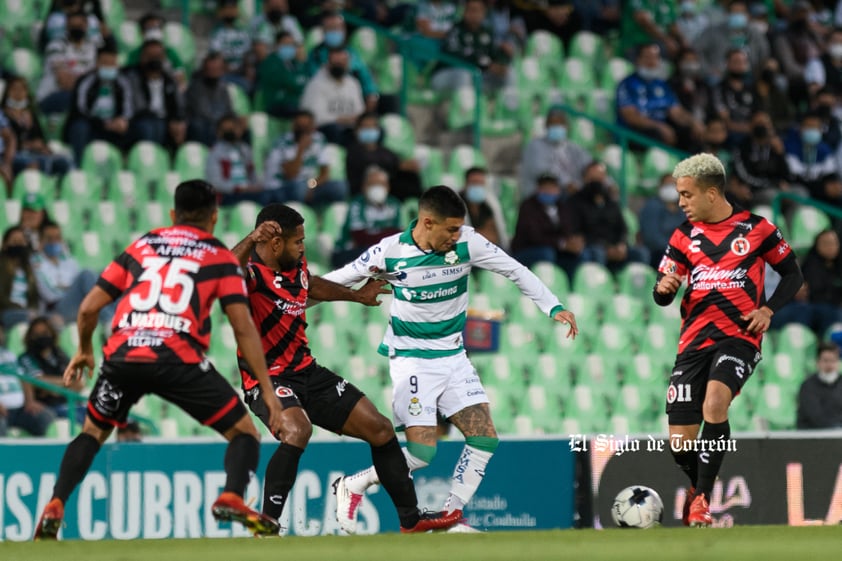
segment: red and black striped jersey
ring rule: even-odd
[[[112,334],[104,348],[104,357],[110,361],[179,363],[190,364],[203,362],[208,347],[211,327],[210,314],[214,300],[219,299],[222,307],[239,302],[247,304],[247,295],[242,271],[236,258],[221,242],[205,231],[191,226],[178,225],[151,231],[134,242],[104,270],[96,284],[115,299],[119,298],[112,326]]]
[[[659,274],[675,273],[684,278],[688,284],[681,303],[682,322],[678,352],[703,349],[725,339],[735,337],[748,341],[759,349],[762,335],[741,333],[748,323],[740,317],[765,304],[764,285],[766,263],[775,266],[785,260],[796,258],[779,230],[765,218],[736,208],[730,217],[718,223],[685,222],[674,231],[659,267]]]
[[[253,321],[259,330],[270,376],[278,376],[286,372],[299,371],[312,364],[313,360],[308,344],[306,333],[306,308],[309,284],[309,276],[306,259],[302,259],[295,268],[288,271],[275,271],[253,258],[247,266],[246,283]],[[240,355],[239,362],[244,390],[249,390],[258,383]]]

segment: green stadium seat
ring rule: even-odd
[[[678,157],[658,147],[650,147],[645,153],[643,157],[640,185],[646,190],[646,194],[650,195],[654,195],[657,188],[660,184],[661,177],[666,174],[671,174],[675,166],[680,161]]]
[[[630,207],[624,206],[621,210],[627,229],[627,245],[632,246],[637,245],[637,237],[640,229],[640,225],[638,216]]]
[[[617,275],[618,289],[619,293],[634,297],[643,302],[648,306],[650,302],[654,304],[652,294],[652,290],[655,284],[657,276],[657,272],[647,264],[631,262],[624,267]]]
[[[305,51],[310,52],[324,40],[324,33],[321,27],[317,26],[310,29],[305,32],[304,41],[304,47]]]
[[[187,68],[192,68],[196,59],[196,47],[192,31],[179,22],[169,21],[164,25],[164,43],[169,47],[178,52],[182,60]]]
[[[615,294],[605,306],[604,309],[603,321],[624,325],[628,329],[633,329],[638,332],[642,332],[645,325],[644,310],[644,306],[640,299],[624,294]]]
[[[560,394],[548,391],[545,387],[534,385],[525,388],[525,397],[523,401],[523,409],[527,411],[533,427],[544,433],[556,433],[560,428],[560,423],[562,416],[562,400]]]
[[[573,359],[565,354],[556,352],[554,348],[546,352],[538,355],[526,363],[526,375],[530,384],[543,387],[548,392],[558,395],[567,395],[571,388],[571,372]]]
[[[374,66],[375,73],[379,91],[384,94],[396,94],[401,91],[402,85],[404,64],[403,57],[398,54],[390,54],[378,64]]]
[[[565,298],[571,291],[569,279],[565,271],[553,263],[544,262],[540,262],[535,264],[531,267],[531,271],[557,296],[561,299]]]
[[[599,432],[605,432],[605,420],[608,416],[608,408],[604,396],[594,391],[594,387],[590,385],[575,385],[565,401],[563,410],[565,419],[575,418],[581,430],[573,432],[573,434]],[[562,422],[563,427],[570,426]]]
[[[112,178],[123,166],[123,158],[118,148],[112,144],[102,141],[93,141],[86,146],[83,152],[81,164],[81,169],[86,172],[99,183],[99,187],[105,187],[110,182]]]
[[[42,173],[40,170],[28,168],[19,173],[14,179],[12,189],[12,198],[16,199],[20,199],[27,193],[39,193],[48,203],[53,201],[56,197],[56,190],[55,179]]]
[[[228,219],[226,225],[225,230],[233,232],[240,236],[241,239],[254,230],[257,216],[260,210],[260,206],[256,203],[249,201],[244,201],[230,208],[227,213]]]
[[[605,58],[604,46],[602,37],[590,31],[579,31],[571,38],[569,58],[577,58],[583,61],[593,69],[602,65]]]
[[[766,381],[775,382],[788,391],[797,392],[806,376],[807,372],[805,363],[801,360],[797,353],[779,352],[772,354],[766,353],[764,349],[766,357],[763,361],[766,365],[763,371],[766,377]]]
[[[36,23],[40,16],[36,8],[36,3],[30,0],[2,0],[0,3],[0,20],[6,23],[2,26],[9,31],[16,29],[20,29],[28,32],[32,25]]]
[[[343,227],[346,220],[349,206],[347,202],[342,201],[332,203],[323,210],[322,215],[322,224],[319,232],[326,234],[333,240],[338,239],[342,232]]]
[[[778,384],[773,382],[768,382],[763,385],[761,393],[761,397],[757,402],[757,406],[755,410],[755,415],[765,420],[768,424],[769,429],[774,430],[785,430],[795,428],[796,412],[796,395],[788,392]]]
[[[640,352],[622,361],[621,365],[621,372],[624,384],[637,386],[640,391],[652,397],[662,398],[666,389],[672,365],[672,360],[675,354],[665,356],[660,354],[655,354],[644,352]]]
[[[124,0],[100,0],[100,4],[105,21],[111,29],[118,29],[125,20],[126,18],[124,5]]]
[[[183,180],[177,171],[169,171],[165,173],[163,180],[159,185],[154,198],[165,206],[166,210],[173,207],[173,200],[176,187]]]
[[[335,358],[338,356],[345,360],[351,352],[346,331],[339,329],[337,325],[329,322],[319,322],[314,329],[310,329],[309,341],[311,350],[316,358],[326,366],[337,366],[342,363]],[[365,375],[363,371],[351,368],[346,375],[356,383],[358,379]]]
[[[141,234],[149,231],[153,229],[169,225],[168,209],[161,203],[157,201],[149,201],[135,209],[133,225],[135,231]]]
[[[60,186],[60,198],[75,202],[82,201],[91,202],[95,202],[101,199],[102,195],[102,190],[97,188],[97,182],[92,174],[83,170],[71,170],[62,178]]]
[[[75,250],[74,255],[83,268],[88,268],[97,273],[101,272],[115,257],[115,251],[108,241],[101,239],[100,235],[98,231],[87,231],[82,233],[80,252]]]
[[[770,222],[775,223],[774,212],[770,205],[755,205],[751,210],[752,213],[761,216],[765,218]]]
[[[539,353],[539,340],[535,332],[534,326],[513,322],[508,322],[501,325],[500,342],[500,351],[511,356],[533,356]]]
[[[140,31],[138,23],[134,21],[124,21],[120,23],[117,33],[115,33],[117,41],[120,47],[122,52],[127,53],[132,51],[141,45],[143,38]]]
[[[413,157],[419,164],[422,183],[422,188],[425,189],[442,183],[442,177],[444,170],[444,158],[441,148],[421,144],[416,144],[413,153]]]
[[[402,158],[407,159],[412,157],[415,149],[415,134],[411,124],[406,117],[395,114],[387,114],[381,117],[380,123],[385,133],[383,141],[384,145],[396,153]]]
[[[373,29],[369,27],[358,27],[351,35],[349,42],[349,46],[356,50],[363,62],[370,67],[375,66],[378,61],[388,53],[389,46],[387,40]]]
[[[615,91],[620,82],[628,76],[634,71],[634,65],[629,61],[623,58],[616,57],[609,59],[601,74],[600,87],[605,90],[611,91]]]
[[[127,169],[135,174],[136,189],[144,193],[138,195],[138,201],[149,200],[152,193],[157,193],[163,186],[165,175],[170,169],[170,161],[169,154],[161,145],[148,141],[140,141],[135,144],[129,152],[127,160]]]
[[[566,59],[563,64],[563,72],[558,85],[568,99],[572,98],[584,100],[597,85],[596,79],[593,72],[593,67],[588,64],[588,62],[581,59],[571,57]]]
[[[815,359],[818,341],[816,335],[808,328],[802,324],[794,323],[789,323],[780,329],[777,338],[781,352],[786,352],[803,364],[811,364]]]
[[[125,205],[126,207],[134,209],[144,206],[149,200],[149,189],[140,184],[135,173],[131,171],[121,170],[115,174],[108,186],[107,195],[107,199],[116,203]]]
[[[573,291],[580,294],[587,294],[589,298],[595,299],[599,303],[606,303],[614,295],[614,280],[609,270],[603,265],[593,262],[587,262],[579,265],[574,274],[572,285]]]
[[[476,104],[485,100],[477,100],[475,89],[471,86],[464,86],[454,91],[450,97],[450,102],[447,114],[447,128],[450,130],[458,130],[471,125],[475,122]]]
[[[564,45],[558,37],[546,31],[534,31],[528,37],[524,56],[533,57],[543,62],[557,78],[561,75],[563,62],[565,57]]]
[[[251,143],[256,173],[262,175],[264,161],[271,147],[272,141],[272,136],[270,130],[270,119],[267,113],[261,112],[253,112],[248,116],[249,129],[251,136]]]
[[[334,144],[327,144],[324,149],[326,155],[329,160],[330,171],[329,173],[330,179],[337,180],[346,180],[346,169],[345,162],[346,150],[342,146]]]
[[[173,167],[180,175],[184,180],[206,177],[206,163],[209,151],[206,146],[198,142],[186,142],[176,151]]]
[[[41,78],[43,70],[43,64],[40,56],[35,52],[27,48],[19,47],[14,49],[6,56],[4,66],[10,70],[13,74],[24,77],[31,86],[37,85]]]
[[[502,308],[512,313],[514,308],[519,306],[522,294],[519,289],[512,281],[505,277],[492,271],[484,270],[480,270],[477,280],[477,287],[479,292],[488,296],[493,302],[493,307],[498,309]],[[515,313],[515,317],[522,317],[520,313]]]
[[[668,327],[677,331],[679,329],[681,320],[680,303],[683,291],[681,288],[679,293],[670,305],[666,306],[661,306],[653,303],[649,308],[649,319],[650,323],[658,323]]]
[[[791,220],[791,227],[787,241],[795,251],[802,255],[813,245],[816,235],[823,230],[829,228],[831,224],[830,220],[825,213],[814,207],[803,205],[796,208],[793,212]]]
[[[546,60],[536,57],[526,56],[515,60],[514,67],[515,76],[517,81],[517,90],[522,97],[525,97],[527,102],[535,96],[539,96],[547,89],[552,87],[553,79],[551,75],[552,69],[552,65],[547,65]],[[559,60],[558,67],[562,63]]]
[[[455,147],[451,152],[448,164],[448,173],[452,175],[461,184],[466,170],[474,166],[487,167],[487,162],[482,152],[473,146],[463,144]]]
[[[626,189],[635,189],[639,184],[640,179],[639,165],[637,160],[631,150],[626,151],[625,157],[621,146],[613,144],[608,146],[603,150],[601,158],[605,164],[611,177],[622,187],[625,186]],[[625,171],[622,167],[625,161]]]
[[[597,147],[598,143],[597,133],[597,129],[592,120],[584,118],[573,118],[570,124],[570,141],[580,146],[592,154]]]
[[[248,116],[251,112],[251,102],[246,92],[239,86],[231,82],[227,82],[227,90],[231,101],[231,105],[234,113],[239,116]]]
[[[659,357],[665,359],[669,358],[670,365],[677,352],[678,344],[678,326],[669,326],[658,323],[651,323],[644,328],[644,333],[639,339],[641,343],[642,351],[652,357]]]

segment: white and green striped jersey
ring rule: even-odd
[[[425,358],[435,358],[457,354],[463,350],[462,334],[467,314],[469,273],[474,266],[496,272],[510,279],[546,314],[551,317],[563,308],[558,299],[533,273],[469,226],[463,226],[458,241],[452,250],[444,253],[422,251],[412,238],[413,221],[408,230],[385,238],[362,254],[358,259],[342,268],[326,274],[322,277],[348,287],[370,277],[386,280],[392,285],[394,297],[392,301],[390,322],[378,353],[390,356],[409,356]]]

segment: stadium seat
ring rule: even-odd
[[[511,322],[501,325],[500,342],[500,351],[511,356],[533,356],[538,354],[539,350],[538,338],[535,332],[534,326]]]
[[[637,160],[631,150],[627,150],[624,157],[622,147],[615,144],[607,146],[603,151],[601,158],[605,164],[611,177],[623,188],[628,189],[635,189],[639,184],[640,178],[639,165]]]
[[[480,270],[477,282],[479,292],[488,295],[492,300],[492,306],[497,309],[504,309],[512,314],[516,317],[524,317],[519,313],[513,309],[519,307],[521,294],[519,288],[511,281],[507,278],[494,272],[485,270]],[[535,305],[530,303],[534,309]]]
[[[444,160],[442,150],[437,147],[433,147],[422,144],[416,144],[413,153],[413,157],[419,164],[422,183],[422,188],[425,189],[442,183],[442,175],[444,171]]]
[[[164,25],[164,43],[169,47],[178,52],[182,60],[187,68],[192,68],[195,62],[196,56],[196,47],[192,31],[179,22],[169,21]]]
[[[522,409],[528,412],[528,417],[531,421],[532,428],[537,429],[546,434],[557,432],[560,428],[560,421],[562,417],[562,400],[560,394],[547,391],[545,387],[533,385],[525,388],[525,399],[523,400]]]
[[[605,421],[608,417],[608,409],[604,396],[595,392],[592,385],[575,385],[566,399],[563,409],[565,418],[573,418],[577,420],[581,430],[576,433],[605,432]]]
[[[604,90],[611,91],[615,91],[619,83],[634,71],[634,65],[629,61],[623,58],[617,57],[612,57],[607,63],[603,69],[601,74],[600,87]]]
[[[670,355],[657,354],[644,352],[640,352],[622,361],[620,366],[624,384],[637,386],[639,390],[648,395],[661,397],[666,389],[675,351]]]
[[[113,260],[115,253],[107,240],[102,240],[98,231],[87,231],[82,233],[81,246],[81,251],[76,251],[74,255],[82,267],[91,269],[96,273],[100,272]]]
[[[117,33],[115,33],[117,41],[123,52],[130,52],[139,47],[143,39],[139,29],[138,23],[134,21],[123,21],[119,26]]]
[[[762,388],[762,397],[757,402],[757,406],[755,410],[755,415],[760,417],[766,421],[770,429],[775,430],[783,430],[795,428],[796,406],[796,396],[788,392],[778,384],[773,382],[766,382]]]
[[[251,102],[246,92],[239,86],[231,82],[227,82],[227,90],[231,101],[233,112],[239,116],[248,116],[251,112]]]
[[[0,214],[5,220],[5,224],[16,224],[19,222],[21,210],[21,201],[16,199],[8,199],[3,202],[2,212]]]
[[[387,114],[382,117],[380,122],[385,134],[383,141],[384,145],[396,153],[402,158],[411,158],[414,152],[415,144],[415,134],[411,124],[406,117],[395,114]]]
[[[629,246],[633,246],[637,245],[637,237],[640,229],[640,225],[638,216],[629,206],[623,206],[621,210],[627,229],[627,234],[626,241]]]
[[[603,265],[593,262],[587,262],[579,265],[574,274],[572,287],[575,292],[581,294],[587,294],[589,298],[595,299],[598,303],[604,303],[608,301],[614,293],[614,280],[609,270]]]
[[[99,183],[100,187],[105,187],[110,182],[112,178],[123,166],[123,158],[119,150],[112,144],[102,141],[93,141],[86,146],[83,152],[81,164],[81,169],[86,172]]]
[[[254,229],[257,216],[260,210],[260,206],[253,202],[249,201],[244,201],[230,208],[227,213],[228,218],[225,230],[237,233],[241,238],[245,236]]]
[[[557,395],[567,395],[571,387],[571,370],[573,358],[563,353],[558,353],[555,349],[551,349],[546,352],[538,355],[526,363],[526,375],[530,384],[540,386]]]
[[[349,42],[349,46],[357,52],[364,63],[370,67],[374,66],[383,57],[388,53],[388,44],[386,40],[372,28],[368,27],[358,27],[351,35]]]
[[[3,28],[9,31],[19,29],[28,32],[32,26],[38,20],[40,16],[36,8],[36,3],[30,0],[1,0],[0,5],[0,21],[4,22]]]
[[[795,360],[799,360],[803,364],[811,364],[815,359],[818,341],[817,336],[807,327],[798,323],[789,323],[780,329],[777,337],[778,345],[780,352],[786,352],[792,356]]]
[[[553,81],[553,77],[551,76],[552,66],[547,64],[547,59],[530,56],[526,56],[515,60],[514,65],[514,70],[517,83],[517,90],[520,95],[525,96],[528,103],[534,96],[539,96],[547,89],[552,87]],[[556,64],[560,65],[561,61]]]
[[[670,326],[658,323],[651,323],[645,327],[643,336],[639,338],[642,347],[642,351],[653,357],[661,357],[663,358],[670,357],[670,362],[677,352],[678,344],[678,325]]]
[[[797,392],[805,378],[807,373],[806,366],[797,353],[781,352],[770,354],[766,352],[766,341],[764,341],[764,350],[763,354],[766,355],[763,362],[767,364],[763,371],[766,377],[766,381],[775,382],[790,392]]]
[[[525,56],[532,57],[542,61],[550,70],[554,75],[556,79],[561,75],[563,62],[565,57],[564,45],[558,37],[549,32],[539,30],[531,33],[528,38],[525,50]]]
[[[450,130],[458,130],[474,124],[476,107],[477,103],[484,103],[484,99],[478,100],[475,89],[471,86],[464,86],[454,91],[450,97],[450,102],[447,113],[447,128]]]
[[[660,184],[661,177],[666,174],[671,174],[675,166],[678,162],[679,158],[663,149],[656,147],[650,147],[643,156],[642,169],[640,184],[646,191],[646,195],[654,195],[657,188]]]
[[[322,215],[322,225],[319,231],[322,234],[329,236],[331,240],[336,241],[341,234],[348,212],[348,203],[344,201],[340,201],[332,203],[323,210]]]
[[[97,188],[97,182],[91,174],[83,170],[70,170],[62,179],[60,185],[60,198],[77,203],[81,201],[90,202],[96,202],[102,198],[102,190]]]
[[[590,326],[595,330],[597,326],[596,323],[599,318],[600,302],[586,293],[571,292],[567,296],[563,296],[561,300],[565,308],[573,312],[580,321],[585,320],[589,320],[594,323]],[[580,331],[580,336],[583,334]]]
[[[144,204],[134,209],[133,218],[134,216],[133,225],[134,231],[141,235],[153,229],[168,225],[169,223],[168,208],[158,201],[149,201]]]
[[[559,267],[553,263],[545,262],[540,262],[535,264],[531,267],[531,271],[557,296],[562,299],[570,292],[570,283],[567,274]]]
[[[572,97],[575,99],[585,99],[597,85],[593,71],[593,67],[588,64],[588,62],[581,59],[571,57],[566,59],[563,64],[563,69],[559,85],[560,89],[564,92],[568,99]]]
[[[10,70],[13,74],[21,76],[25,78],[32,88],[36,87],[41,78],[43,70],[42,60],[38,54],[27,48],[19,47],[13,49],[6,58],[4,66]]]
[[[657,276],[657,272],[647,264],[631,262],[626,265],[617,275],[618,289],[619,293],[634,297],[645,303],[647,306],[649,302],[654,303],[652,292]]]
[[[378,64],[374,66],[375,75],[377,82],[379,91],[383,94],[396,94],[400,92],[403,82],[404,61],[402,56],[398,54],[391,54],[386,57]],[[413,65],[408,65],[411,69]]]
[[[315,26],[305,32],[304,41],[304,48],[306,52],[310,52],[324,40],[324,33],[320,26]]]
[[[639,333],[642,332],[645,325],[644,308],[642,301],[634,297],[624,294],[615,294],[605,306],[604,311],[603,322],[610,322],[623,325],[628,329],[633,329]]]
[[[576,118],[571,120],[570,127],[570,141],[578,145],[591,153],[595,151],[598,142],[597,133],[597,129],[591,120],[584,118]]]
[[[12,193],[12,198],[17,199],[21,199],[25,193],[38,193],[49,203],[53,201],[56,197],[56,193],[55,178],[50,177],[35,169],[28,168],[19,173],[15,178],[13,182]]]
[[[178,172],[183,180],[206,177],[206,163],[209,151],[206,146],[198,142],[186,142],[176,151],[173,169]]]
[[[604,46],[602,37],[590,31],[579,31],[571,38],[569,58],[575,57],[583,61],[592,68],[596,68],[602,65],[605,57]]]
[[[795,251],[802,255],[813,245],[816,235],[823,230],[829,228],[831,224],[829,218],[825,213],[814,207],[803,205],[797,207],[793,212],[791,220],[791,227],[787,241]]]
[[[482,152],[470,145],[463,144],[455,147],[451,152],[448,164],[448,173],[452,175],[457,182],[461,185],[465,171],[471,167],[476,166],[487,167],[487,162]]]
[[[107,199],[126,206],[133,209],[143,206],[148,202],[150,197],[148,188],[139,183],[138,178],[133,171],[121,170],[115,174],[108,186],[107,195]]]
[[[337,180],[346,180],[346,169],[345,162],[346,150],[342,146],[334,144],[326,144],[324,151],[329,161],[330,171],[330,179]]]
[[[127,160],[127,169],[135,175],[135,184],[138,191],[137,200],[143,202],[152,198],[152,194],[156,193],[164,187],[165,175],[170,169],[170,161],[169,154],[161,145],[147,141],[142,141],[134,144],[129,152]]]

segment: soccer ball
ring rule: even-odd
[[[611,510],[611,516],[616,525],[620,527],[629,527],[645,529],[660,525],[664,511],[663,502],[656,491],[648,487],[640,485],[635,485],[626,488],[619,492],[615,498]]]

